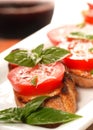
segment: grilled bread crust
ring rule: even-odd
[[[75,83],[76,86],[84,88],[93,88],[93,74],[91,74],[91,73],[87,71],[83,71],[74,69],[70,69],[68,70],[72,78]]]
[[[77,101],[78,97],[77,99],[78,95],[77,90],[76,91],[75,85],[72,79],[71,80],[71,76],[67,73],[65,73],[64,79],[62,85],[57,89],[51,93],[45,94],[49,96],[50,96],[43,104],[44,106],[53,108],[58,110],[67,111],[65,112],[75,113],[77,109],[77,103],[78,99]],[[29,96],[31,97],[19,95],[18,93],[14,91],[15,99],[16,103],[19,107],[23,107],[26,103],[30,101],[37,96]]]

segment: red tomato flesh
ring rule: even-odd
[[[93,3],[87,3],[88,6],[90,10],[93,9]]]
[[[28,67],[23,67],[21,66],[14,69],[10,71],[8,75],[8,79],[9,79],[12,85],[14,90],[20,94],[22,95],[29,96],[38,95],[52,92],[54,90],[60,86],[61,85],[65,70],[64,65],[62,63],[58,62],[56,63],[55,63],[47,65],[38,65],[32,68]],[[37,83],[35,87],[31,82],[32,78],[36,77],[34,76],[37,76]]]
[[[88,70],[89,71],[93,69],[93,51],[89,53],[92,53],[90,54],[89,54],[88,49],[93,48],[93,42],[90,41],[85,39],[79,39],[74,37],[73,39],[73,37],[69,37],[69,35],[71,32],[75,32],[82,31],[86,33],[87,30],[88,34],[90,32],[93,30],[93,26],[89,25],[84,26],[83,28],[79,28],[78,26],[74,25],[67,25],[54,29],[52,29],[49,33],[48,31],[48,36],[50,40],[53,44],[62,48],[68,49],[71,53],[72,55],[76,54],[75,55],[79,54],[78,56],[74,56],[72,59],[72,56],[66,57],[63,61],[65,65],[72,69]],[[76,53],[77,54],[73,53],[73,49],[75,53],[76,51]],[[88,54],[85,53],[87,50]],[[85,47],[85,52],[84,50]],[[83,47],[83,51],[82,49]],[[89,55],[89,57],[87,56]],[[80,49],[77,49],[78,48]],[[83,55],[85,56],[82,56]]]
[[[84,60],[76,59],[71,59],[70,55],[69,57],[67,57],[63,60],[64,64],[66,64],[67,67],[71,69],[77,69],[85,71],[89,71],[93,70],[93,59],[88,59],[88,61]]]
[[[70,32],[73,31],[78,28],[76,25],[66,25],[53,29],[47,33],[47,35],[49,39],[54,45],[58,45],[58,44],[63,42],[67,39],[65,39]]]
[[[93,51],[91,50],[93,47],[93,43],[89,41],[79,40],[74,40],[76,41],[69,42],[68,46],[68,50],[70,50],[71,54],[71,55],[63,59],[64,64],[68,67],[72,69],[76,69],[88,71],[93,70]]]
[[[16,64],[10,63],[8,64],[9,70],[10,71],[15,68],[19,66]]]
[[[89,10],[84,13],[84,19],[85,23],[92,24],[93,24],[93,9]]]
[[[88,10],[86,10],[82,12],[83,14],[85,23],[92,24],[93,24],[93,3],[87,3],[88,7]]]

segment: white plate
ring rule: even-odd
[[[56,19],[58,21],[53,22],[52,20],[52,25],[49,25],[45,27],[39,31],[23,40],[17,44],[0,54],[0,109],[3,109],[11,107],[16,106],[14,99],[14,97],[11,84],[9,82],[7,79],[7,75],[8,71],[7,63],[4,59],[4,58],[12,49],[19,48],[28,48],[32,49],[32,48],[37,46],[42,43],[45,43],[46,46],[52,44],[50,44],[46,35],[47,32],[53,28],[53,26],[58,25],[59,25],[60,21],[59,23],[60,20]],[[84,130],[90,126],[93,122],[93,89],[81,89],[79,88],[78,90],[80,99],[78,103],[78,111],[76,113],[81,115],[83,116],[82,118],[71,122],[66,124],[64,124],[52,130]],[[39,127],[27,125],[25,124],[0,124],[0,130],[34,130],[51,130],[51,129]],[[75,19],[76,18],[72,19],[73,17],[71,14],[71,19],[66,19],[63,17],[65,19],[63,23],[71,23],[71,20],[75,22],[76,23]],[[53,21],[55,18],[57,17],[53,17]],[[56,15],[57,11],[57,9],[55,12]],[[78,20],[80,21],[79,18]]]
[[[14,46],[10,48],[2,53],[1,52],[0,59],[0,109],[3,109],[11,107],[16,106],[14,99],[14,97],[11,84],[9,82],[7,79],[8,68],[7,67],[7,63],[4,59],[4,58],[12,49],[21,47],[22,48],[31,48],[31,49],[42,43],[47,43],[44,45],[51,45],[48,40],[46,34],[49,29],[51,29],[51,27],[52,26],[48,25],[36,33],[31,36],[28,37]],[[83,116],[83,118],[79,119],[63,125],[59,126],[60,127],[53,129],[56,130],[70,130],[70,127],[73,130],[83,130],[85,129],[93,123],[93,93],[93,89],[78,89],[80,99],[78,103],[78,109],[77,113]],[[22,124],[0,124],[0,130],[32,130],[30,129],[37,130],[48,130],[50,129],[39,127],[33,126]]]

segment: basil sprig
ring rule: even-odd
[[[40,45],[34,49],[32,50],[27,51],[29,50],[24,50],[18,49],[20,50],[16,49],[16,50],[11,52],[11,53],[4,58],[5,60],[12,63],[17,64],[21,66],[33,67],[34,66],[39,63],[47,64],[52,63],[64,57],[70,53],[69,51],[55,46],[49,47],[51,48],[44,49],[44,45],[42,44]]]
[[[34,76],[33,78],[32,76],[31,83],[32,85],[36,87],[37,85],[38,76]]]
[[[39,97],[38,97],[34,99],[30,102],[26,104],[23,108],[19,108],[15,107],[16,108],[11,108],[3,110],[0,111],[0,122],[17,123],[24,123],[32,125],[45,125],[49,124],[64,123],[80,118],[82,117],[79,115],[66,112],[64,112],[60,110],[56,110],[52,108],[43,107],[42,105],[44,101],[49,97],[45,96],[41,96]]]
[[[84,32],[71,32],[67,37],[75,38],[80,39],[88,40],[93,41],[93,34],[88,34]]]
[[[84,22],[80,23],[76,25],[77,27],[82,28],[86,26],[86,24],[87,23]]]
[[[93,70],[92,71],[91,69],[90,74],[93,75]]]

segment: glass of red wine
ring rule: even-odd
[[[50,23],[53,14],[54,8],[54,0],[4,0],[0,0],[0,37],[5,38],[24,38],[40,29]]]

